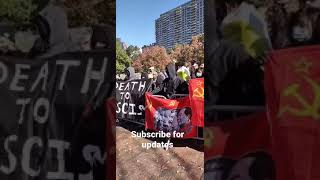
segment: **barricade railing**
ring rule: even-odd
[[[192,138],[192,139],[203,140],[204,140],[203,135],[200,135],[200,134],[203,129],[202,127],[198,127],[197,130],[197,137]],[[171,97],[170,95],[170,99],[174,99],[181,98],[189,96],[189,94],[173,94]],[[135,121],[128,119],[118,119],[121,120],[126,121],[137,124],[142,125],[144,126],[145,124],[141,122]],[[165,97],[166,96],[160,95],[152,95],[152,96],[164,99],[169,99]],[[142,121],[146,121],[144,120],[146,119],[142,120]]]
[[[167,99],[165,96],[161,95],[152,95],[152,96],[160,98]]]
[[[192,139],[203,140],[204,140],[203,136],[203,132],[202,135],[200,134],[203,129],[202,127],[197,127],[197,137],[192,138]],[[189,96],[189,94],[173,94],[170,98],[170,99],[174,99],[181,98]]]
[[[170,96],[170,99],[173,99],[182,98],[190,95],[188,94],[174,94]]]

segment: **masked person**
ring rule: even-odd
[[[196,78],[202,78],[203,76],[204,66],[203,62],[197,70],[196,73]]]
[[[51,0],[44,9],[41,10],[39,14],[35,19],[36,24],[40,35],[40,37],[35,43],[33,47],[30,52],[30,56],[36,56],[41,54],[42,57],[48,57],[63,53],[69,51],[70,45],[71,44],[68,27],[68,22],[67,15],[64,9],[62,8],[63,0]]]
[[[129,67],[125,69],[126,79],[124,79],[128,81],[137,79],[135,71],[133,67]]]
[[[223,37],[213,52],[211,56],[207,58],[205,74],[206,80],[205,93],[205,107],[209,107],[213,105],[224,105],[228,104],[237,105],[265,105],[264,97],[263,74],[261,67],[265,55],[271,46],[269,40],[267,26],[263,19],[252,5],[240,0],[228,0],[227,5],[229,14],[224,19],[221,28],[224,32]],[[215,113],[207,112],[205,116],[207,120],[212,120]]]
[[[293,46],[306,45],[312,44],[313,30],[312,23],[311,21],[304,10],[301,11],[297,13],[292,16],[292,22],[290,32],[290,36],[292,40],[292,44]]]
[[[106,25],[102,26],[95,26],[93,27],[93,31],[90,42],[90,48],[93,49],[115,49],[115,31],[114,27],[113,27],[109,25]]]
[[[289,18],[285,10],[281,5],[281,4],[277,3],[272,0],[271,2],[266,8],[264,15],[267,23],[268,29],[269,34],[273,49],[280,49],[288,47],[290,44],[290,39],[288,35],[289,29]]]
[[[148,74],[144,72],[142,73],[141,74],[141,79],[148,79]]]
[[[166,66],[166,74],[169,76],[163,81],[164,85],[164,93],[167,98],[169,98],[174,94],[188,94],[188,83],[178,76],[177,77],[176,71],[175,64],[171,63],[170,64]]]
[[[157,75],[156,80],[154,84],[154,88],[152,90],[152,94],[155,95],[160,95],[164,96],[166,95],[164,91],[164,83],[163,83],[166,78],[166,77],[163,72],[160,72],[158,76]]]
[[[191,80],[192,79],[196,78],[196,71],[197,73],[199,66],[198,68],[198,64],[194,63],[191,67],[190,72],[191,76]]]

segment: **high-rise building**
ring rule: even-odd
[[[172,48],[177,44],[187,44],[191,42],[192,36],[198,35],[204,33],[204,0],[192,0],[188,2],[171,10],[160,15],[160,18],[156,19],[155,23],[156,35],[156,44],[164,47],[168,49]]]
[[[125,42],[122,42],[121,38],[117,38],[117,41],[119,41],[121,45],[121,48],[125,50],[129,47],[128,46]]]

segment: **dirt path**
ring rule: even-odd
[[[138,180],[149,179],[156,180],[160,179],[167,180],[173,180],[177,179],[186,180],[196,180],[201,179],[203,172],[203,153],[190,148],[184,147],[175,147],[167,151],[163,149],[151,149],[147,150],[141,147],[142,142],[153,142],[143,138],[135,138],[131,137],[131,132],[121,127],[117,127],[116,129],[117,137],[116,135],[117,149],[117,166],[116,171],[118,180]]]

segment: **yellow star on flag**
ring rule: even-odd
[[[294,64],[295,68],[295,70],[298,74],[299,73],[309,74],[310,70],[310,69],[312,66],[312,62],[308,61],[306,58],[302,58],[301,60]]]

